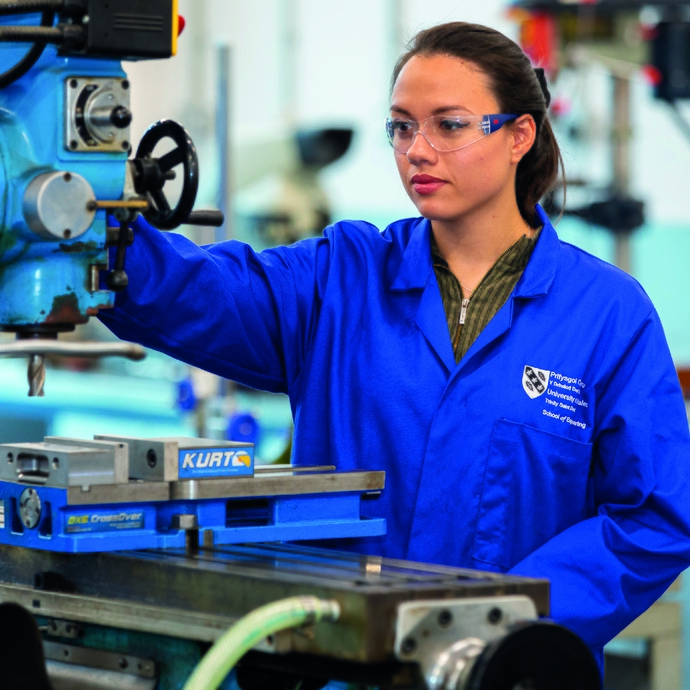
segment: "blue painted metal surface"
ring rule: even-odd
[[[47,239],[29,230],[23,214],[23,199],[27,186],[38,174],[61,171],[82,176],[91,186],[97,199],[120,199],[123,190],[127,152],[71,151],[65,145],[65,80],[69,77],[125,78],[119,61],[58,57],[55,47],[49,45],[38,62],[26,75],[0,91],[0,323],[5,327],[84,323],[94,308],[112,306],[113,297],[110,292],[90,289],[92,266],[106,265],[106,211],[98,210],[89,230],[76,237]],[[6,71],[27,52],[28,44],[0,43],[0,71]],[[28,24],[39,24],[35,14],[23,19]],[[19,17],[6,17],[5,22],[17,24],[22,21]]]
[[[70,505],[66,488],[38,486],[11,482],[0,482],[0,543],[61,552],[77,553],[185,546],[185,531],[171,527],[176,515],[195,515],[200,530],[212,531],[215,545],[265,541],[288,541],[373,536],[385,534],[385,521],[381,519],[364,519],[360,517],[361,492],[347,492],[318,495],[278,496],[261,499],[215,499],[135,502],[124,504]],[[40,502],[40,516],[32,527],[23,523],[20,511],[23,495],[28,488],[34,491]]]

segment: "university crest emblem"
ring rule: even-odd
[[[546,391],[549,381],[550,371],[537,368],[532,366],[526,365],[523,371],[522,382],[523,388],[529,397],[533,399],[540,396]]]

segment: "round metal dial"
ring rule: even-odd
[[[35,528],[40,520],[42,507],[40,497],[34,488],[27,488],[21,493],[19,504],[19,510],[21,522],[29,529]]]

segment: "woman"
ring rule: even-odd
[[[545,212],[536,203],[555,180],[560,155],[546,115],[548,91],[518,46],[492,29],[456,22],[421,32],[395,68],[388,131],[403,184],[423,217],[397,221],[381,232],[365,222],[342,221],[326,229],[323,237],[258,253],[236,241],[200,248],[177,234],[161,234],[140,222],[128,263],[130,287],[103,320],[114,332],[246,385],[289,394],[295,423],[293,459],[297,463],[386,470],[386,490],[369,512],[387,519],[388,537],[358,541],[357,550],[381,555],[550,578],[553,618],[581,635],[600,658],[603,645],[649,606],[689,563],[690,441],[682,397],[659,319],[647,296],[632,277],[559,240]]]

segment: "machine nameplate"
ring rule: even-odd
[[[209,477],[221,477],[254,475],[254,454],[246,449],[234,450],[221,447],[206,449],[181,449],[178,453],[179,470],[178,475],[180,479],[189,479]]]
[[[66,521],[65,532],[70,533],[99,532],[115,531],[131,529],[138,529],[144,527],[144,513],[140,511],[131,511],[121,510],[108,512],[96,511],[87,513],[70,515]]]

